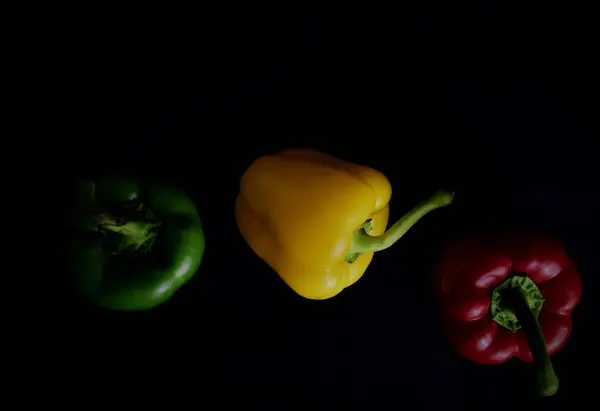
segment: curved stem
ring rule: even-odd
[[[521,290],[515,289],[505,290],[505,302],[513,310],[521,325],[532,353],[536,370],[537,386],[539,394],[543,396],[552,396],[558,391],[559,385],[559,381],[554,371],[541,328],[533,312],[527,302],[526,297]]]
[[[357,230],[354,236],[352,245],[349,254],[348,252],[349,259],[354,259],[362,253],[381,251],[390,247],[396,242],[414,225],[423,217],[430,212],[438,208],[446,206],[452,202],[453,194],[443,190],[440,190],[427,200],[419,204],[409,211],[383,234],[378,236],[370,236],[365,229],[364,226]]]

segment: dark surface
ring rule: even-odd
[[[591,401],[596,324],[592,297],[600,275],[596,262],[600,204],[597,183],[597,151],[592,148],[592,107],[595,100],[591,64],[591,20],[584,10],[553,9],[550,5],[512,8],[482,1],[479,6],[436,10],[407,10],[383,16],[323,17],[270,19],[264,14],[237,16],[220,13],[171,20],[164,17],[127,19],[108,25],[103,21],[82,20],[77,37],[70,33],[56,50],[55,59],[70,69],[61,73],[70,87],[66,151],[78,151],[65,163],[78,174],[115,168],[172,178],[184,186],[197,203],[206,228],[207,246],[204,262],[195,278],[164,306],[145,314],[108,313],[67,297],[62,300],[53,343],[71,388],[82,382],[103,398],[126,392],[199,406],[210,398],[249,402],[252,397],[278,399],[280,408],[303,398],[318,406],[326,399],[353,401],[354,406],[462,409],[505,409],[517,399],[524,406],[534,399],[532,366],[514,360],[503,366],[486,367],[468,363],[446,347],[438,322],[437,308],[431,295],[430,270],[444,243],[455,236],[514,226],[538,229],[560,237],[580,269],[584,286],[583,299],[573,315],[573,333],[566,347],[553,358],[562,387],[556,398],[543,400],[542,408]],[[442,186],[456,191],[456,203],[425,218],[392,249],[379,253],[361,281],[331,300],[319,302],[298,298],[245,244],[235,228],[233,206],[240,174],[256,157],[285,147],[312,147],[382,170],[394,186],[392,220]]]

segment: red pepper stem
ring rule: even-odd
[[[435,209],[449,205],[453,199],[453,193],[442,190],[440,190],[427,200],[422,202],[409,211],[399,220],[395,223],[384,233],[378,236],[372,236],[362,227],[356,232],[353,241],[349,254],[356,254],[380,251],[389,248],[396,242],[414,225],[423,217]]]
[[[518,319],[524,332],[533,356],[533,362],[536,369],[537,385],[538,391],[541,396],[552,396],[558,391],[559,385],[559,381],[556,375],[549,355],[541,328],[533,312],[527,303],[526,297],[521,290],[517,289],[505,290],[505,302],[508,303]]]

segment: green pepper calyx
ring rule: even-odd
[[[120,254],[126,252],[145,252],[150,250],[156,239],[158,232],[158,227],[162,224],[151,210],[142,203],[137,204],[127,204],[123,205],[113,212],[101,212],[96,214],[96,221],[100,232],[111,234],[117,234],[110,237],[112,241],[113,254]]]

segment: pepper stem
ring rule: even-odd
[[[148,251],[153,245],[157,235],[157,229],[161,223],[150,210],[141,203],[135,207],[126,207],[130,209],[118,217],[110,213],[98,213],[95,218],[100,231],[120,234],[116,246],[115,255],[125,251]]]
[[[549,355],[541,328],[536,318],[534,313],[527,303],[527,297],[522,291],[517,288],[512,288],[505,291],[503,302],[513,310],[520,323],[525,335],[533,356],[533,362],[536,369],[536,373],[538,393],[542,396],[552,396],[558,391],[559,385],[559,381],[556,375]]]
[[[440,190],[427,200],[420,203],[408,212],[384,233],[378,236],[372,236],[368,234],[369,222],[366,223],[355,232],[350,250],[347,255],[346,260],[350,263],[354,261],[360,254],[379,251],[389,248],[396,242],[414,225],[423,217],[430,212],[434,210],[451,204],[454,194],[443,190]]]

